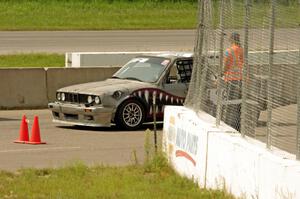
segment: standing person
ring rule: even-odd
[[[231,47],[227,48],[225,52],[224,61],[224,79],[226,87],[227,96],[227,100],[228,104],[225,107],[224,113],[225,115],[224,122],[234,128],[238,131],[240,130],[241,103],[242,83],[242,69],[244,62],[243,48],[241,47],[240,36],[238,33],[234,32],[230,36],[229,41],[230,39]]]

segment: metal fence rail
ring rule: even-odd
[[[284,2],[277,0],[272,0],[260,2],[249,0],[222,0],[218,1],[206,0],[199,0],[199,16],[194,59],[193,73],[185,105],[197,111],[202,110],[216,117],[216,126],[223,122],[231,126],[245,136],[250,136],[266,143],[266,147],[273,150],[280,149],[296,155],[297,159],[300,159],[300,39],[300,22],[296,20],[287,20],[288,12],[298,12],[300,21],[300,7],[297,1]],[[230,78],[229,72],[236,71],[241,78]],[[239,68],[240,59],[242,61]],[[235,45],[240,47],[231,47]]]

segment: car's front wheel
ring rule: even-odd
[[[135,130],[139,128],[143,123],[145,119],[145,111],[143,106],[139,101],[135,100],[128,100],[126,101],[120,105],[116,113],[115,121],[117,126],[124,128],[128,130]]]

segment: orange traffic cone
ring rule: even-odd
[[[38,117],[36,116],[35,115],[33,125],[31,133],[31,136],[29,142],[26,142],[26,144],[46,144],[46,142],[41,142],[40,134],[40,130],[39,126]]]
[[[26,120],[26,116],[24,114],[22,118],[19,134],[20,134],[19,140],[15,140],[14,142],[17,143],[21,143],[25,144],[24,143],[29,141],[28,125]]]

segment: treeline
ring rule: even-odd
[[[115,2],[113,1],[123,2],[121,1],[126,2],[126,1],[129,2],[158,2],[156,3],[163,2],[171,2],[178,3],[185,2],[196,3],[200,0],[105,0],[111,3]],[[292,5],[298,3],[300,3],[300,0],[276,0],[277,3],[281,5]],[[257,4],[268,4],[272,1],[270,0],[248,0],[251,2]],[[234,2],[245,2],[245,0],[231,0]],[[219,2],[222,0],[211,0],[214,2]],[[96,0],[90,0],[91,1],[98,1]],[[86,0],[86,1],[90,1],[88,0]]]
[[[197,4],[196,3],[200,0],[27,0],[27,2],[45,2],[43,3],[49,2],[53,2],[57,1],[62,2],[71,2],[69,3],[75,2],[94,3],[109,2],[107,3],[122,2],[133,2],[131,3],[137,2],[152,3],[150,2],[161,3],[165,2],[168,3],[172,2],[177,3],[186,3],[188,2]],[[276,0],[277,3],[281,5],[292,5],[298,3],[300,3],[300,0]],[[272,1],[270,0],[248,0],[251,2],[257,4],[268,4]],[[234,2],[245,2],[245,0],[231,0]],[[12,0],[0,0],[0,4],[2,2],[9,2]],[[23,2],[23,0],[14,0],[14,2]],[[212,2],[219,2],[222,0],[212,0]]]
[[[122,0],[125,1],[134,2],[141,1],[148,2],[146,1],[155,2],[175,2],[173,3],[187,2],[196,3],[200,0]],[[291,5],[300,2],[300,0],[278,0],[276,1],[278,4],[287,5]],[[260,4],[258,3],[266,4],[271,2],[271,0],[250,0],[250,2]],[[233,0],[231,1],[243,2],[246,0]],[[111,2],[116,1],[123,1],[121,0],[106,0]],[[222,0],[213,0],[211,1],[216,2],[220,1]]]

